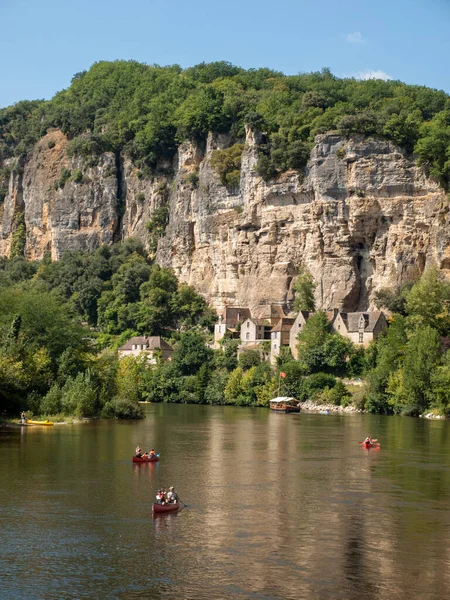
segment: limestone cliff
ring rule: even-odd
[[[148,181],[128,158],[106,153],[95,160],[66,156],[67,139],[55,129],[39,141],[28,158],[21,165],[11,161],[6,165],[10,170],[9,192],[4,202],[1,247],[2,255],[9,255],[19,213],[24,215],[26,230],[25,255],[31,259],[41,258],[47,250],[56,260],[65,249],[93,249],[99,245],[132,236],[140,238],[150,247],[151,239],[147,224],[162,206],[169,207],[169,219],[164,236],[159,239],[156,259],[160,264],[172,267],[180,279],[193,285],[217,307],[232,304],[254,308],[269,303],[288,305],[292,299],[292,284],[300,265],[307,265],[317,282],[317,302],[325,308],[339,307],[346,310],[361,310],[371,306],[374,291],[379,287],[394,286],[432,263],[450,271],[449,207],[447,197],[437,184],[427,178],[411,157],[389,141],[358,138],[345,140],[334,134],[318,136],[303,178],[295,172],[286,172],[275,182],[265,183],[255,170],[258,151],[258,135],[249,129],[242,159],[240,186],[231,191],[222,185],[211,165],[211,156],[214,149],[227,147],[232,141],[225,135],[209,136],[205,147],[184,143],[179,149],[173,165],[160,165],[171,172]]]

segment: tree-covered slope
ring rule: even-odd
[[[249,124],[263,133],[258,170],[267,180],[290,168],[298,169],[305,166],[315,134],[336,130],[345,135],[357,133],[388,138],[416,155],[428,173],[447,188],[450,181],[450,97],[443,92],[420,86],[412,86],[396,81],[339,79],[328,71],[290,76],[267,69],[245,70],[225,62],[198,65],[184,70],[177,66],[162,67],[145,65],[134,61],[97,62],[87,71],[75,75],[69,88],[58,93],[49,101],[25,101],[0,111],[0,159],[22,154],[51,127],[58,127],[71,138],[70,152],[92,155],[105,150],[127,153],[141,169],[155,170],[158,159],[173,157],[178,143],[186,139],[203,140],[208,131],[231,132],[237,142],[243,139],[245,125]]]

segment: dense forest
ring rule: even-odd
[[[191,287],[179,283],[171,270],[162,268],[151,262],[140,242],[129,238],[125,243],[102,247],[91,253],[67,252],[60,261],[27,262],[24,258],[2,259],[0,263],[0,408],[12,415],[26,408],[30,414],[65,418],[69,416],[134,418],[142,415],[138,401],[247,405],[264,407],[277,392],[294,396],[301,401],[312,399],[318,404],[351,405],[373,412],[417,415],[429,411],[450,416],[450,285],[436,269],[429,269],[417,280],[408,283],[398,290],[381,290],[377,295],[377,303],[391,314],[389,327],[386,333],[364,350],[332,330],[326,314],[319,310],[307,322],[298,339],[299,359],[295,360],[285,347],[273,367],[266,360],[269,349],[264,341],[260,351],[252,350],[237,354],[239,340],[225,337],[217,351],[210,348],[216,314]],[[130,337],[137,334],[162,335],[174,348],[173,360],[150,365],[144,357],[118,359],[117,348]],[[304,271],[295,285],[297,310],[313,309],[313,279]],[[355,389],[342,383],[345,377],[362,378],[366,384]],[[288,376],[280,380],[280,369]]]
[[[270,179],[288,169],[303,169],[317,134],[335,130],[346,136],[357,134],[386,137],[416,155],[425,170],[448,189],[450,179],[450,97],[443,92],[424,87],[407,85],[397,81],[338,79],[326,69],[320,72],[290,76],[266,68],[245,70],[225,62],[202,64],[183,70],[178,65],[168,67],[150,66],[133,61],[116,61],[95,63],[89,71],[75,74],[69,88],[58,93],[49,101],[24,101],[0,111],[0,159],[26,154],[34,142],[52,127],[58,127],[71,139],[69,153],[86,155],[90,160],[103,151],[122,152],[133,158],[143,176],[150,176],[158,167],[158,160],[174,157],[178,143],[190,139],[202,142],[209,131],[230,133],[238,146],[234,151],[237,155],[247,125],[261,132],[258,169],[263,178]]]

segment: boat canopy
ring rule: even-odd
[[[284,403],[294,401],[296,401],[295,398],[291,397],[278,397],[273,399],[272,400],[271,398],[270,403]]]

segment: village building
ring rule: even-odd
[[[260,344],[266,340],[270,341],[271,337],[270,330],[271,332],[272,325],[269,320],[263,319],[247,318],[242,324],[240,333],[241,343],[240,348],[244,349],[250,345]]]
[[[275,364],[277,355],[279,357],[281,346],[290,346],[290,332],[296,319],[294,318],[283,317],[273,326],[270,332],[271,336],[271,340],[270,363]]]
[[[227,334],[233,338],[239,338],[239,325],[245,320],[251,317],[251,314],[249,309],[245,307],[226,307],[219,316],[219,321],[215,324],[214,333],[214,348],[219,348],[219,341]]]
[[[138,356],[142,354],[146,355],[149,363],[156,364],[158,356],[159,357],[164,360],[171,360],[174,351],[172,347],[159,336],[138,336],[130,338],[123,346],[121,346],[118,350],[119,359],[129,356]]]
[[[289,332],[289,344],[292,354],[295,359],[298,359],[298,353],[297,344],[298,342],[297,337],[304,327],[308,319],[313,313],[306,311],[300,311],[295,319]]]
[[[332,330],[350,339],[354,344],[361,345],[365,347],[369,345],[369,343],[377,338],[379,334],[387,328],[387,321],[382,311],[374,311],[372,312],[356,312],[350,313],[342,312],[338,312],[335,317],[332,324]]]

